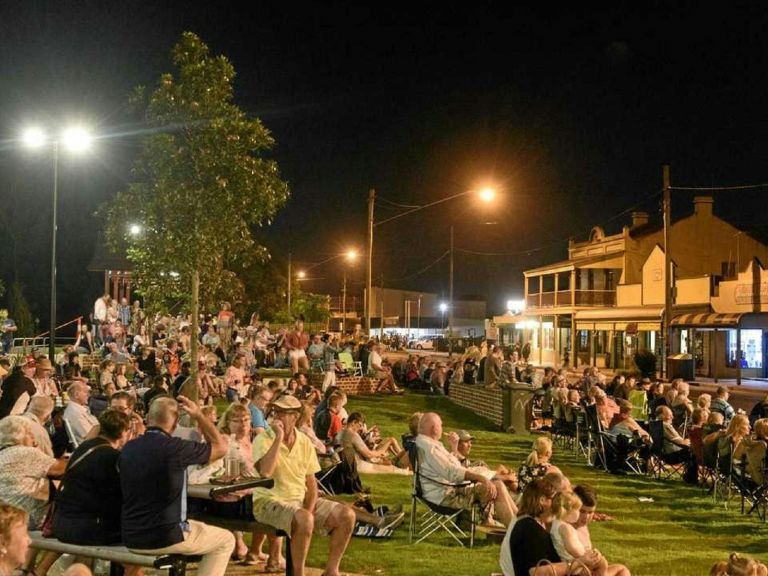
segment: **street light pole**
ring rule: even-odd
[[[347,286],[347,272],[345,267],[343,274],[342,302],[342,337],[346,330],[346,308]]]
[[[672,313],[673,297],[672,291],[674,282],[672,264],[670,239],[671,217],[671,197],[670,170],[668,165],[663,165],[663,209],[664,241],[665,263],[665,302],[663,320],[663,346],[662,371],[665,377],[669,378],[669,370],[667,358],[671,352],[671,333],[670,335]]]
[[[449,349],[449,358],[452,358],[453,346],[453,330],[454,308],[454,225],[451,223],[450,230],[450,256],[449,279],[449,312],[448,327]]]
[[[56,289],[57,277],[56,256],[57,248],[56,244],[57,234],[57,217],[58,175],[58,160],[59,144],[57,140],[52,143],[53,151],[53,201],[52,224],[52,244],[51,275],[50,334],[48,355],[51,362],[55,362],[56,313],[57,301],[57,293]]]
[[[292,255],[289,251],[288,258],[288,266],[287,289],[287,308],[289,317],[291,313],[292,285]]]
[[[370,310],[372,303],[372,268],[373,246],[374,216],[375,190],[370,188],[368,198],[368,228],[366,284],[364,303],[365,309],[365,325],[366,333],[370,338],[371,330],[371,315]]]

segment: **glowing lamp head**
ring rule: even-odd
[[[142,232],[142,227],[138,224],[132,224],[129,229],[130,234],[134,236],[138,235]]]
[[[64,131],[61,138],[62,144],[69,150],[75,152],[82,152],[88,150],[92,143],[92,136],[83,127],[71,127]]]
[[[439,308],[441,312],[441,313],[445,313],[447,311],[448,307],[449,306],[445,303],[440,303]]]
[[[306,276],[306,272],[304,271],[299,271],[297,274],[297,278],[300,279],[304,279]]]
[[[47,140],[46,136],[43,130],[37,127],[33,127],[25,130],[22,135],[22,140],[25,146],[32,148],[38,148],[44,145]]]
[[[350,261],[352,262],[356,260],[358,256],[357,251],[353,249],[351,249],[346,252],[346,258]]]
[[[480,199],[484,202],[488,203],[494,200],[496,195],[496,191],[493,188],[487,187],[480,190],[479,195]]]

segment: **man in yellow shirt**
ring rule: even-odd
[[[315,474],[320,468],[314,448],[309,438],[295,428],[302,408],[301,402],[293,396],[284,395],[273,403],[274,420],[271,429],[257,436],[253,443],[253,460],[261,476],[274,478],[275,484],[273,489],[255,489],[253,495],[255,520],[285,531],[291,538],[291,551],[295,576],[304,576],[304,565],[313,533],[330,535],[329,554],[324,572],[325,576],[340,576],[339,565],[350,539],[355,523],[355,514],[351,509],[339,503],[319,498]]]

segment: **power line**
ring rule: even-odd
[[[584,229],[563,238],[557,239],[537,247],[512,252],[498,253],[474,251],[454,247],[455,251],[471,255],[496,257],[517,256],[525,255],[529,256],[546,248],[555,244],[560,244],[582,233],[591,231],[594,226],[590,226],[588,229]],[[639,202],[615,214],[601,223],[604,224],[611,222],[638,208],[650,200],[662,195],[660,190],[643,199]]]
[[[737,190],[756,189],[768,187],[768,183],[764,183],[760,184],[735,186],[704,187],[689,187],[671,186],[670,190],[689,191],[728,191]]]
[[[424,273],[441,261],[447,256],[449,255],[450,251],[446,250],[442,255],[422,269],[417,272],[401,278],[388,280],[388,282],[393,283],[401,282],[407,280],[411,279]]]
[[[419,208],[422,206],[411,205],[407,205],[391,201],[379,195],[376,196],[376,201],[382,201],[392,206],[405,209],[410,209]]]

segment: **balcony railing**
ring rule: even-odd
[[[527,295],[526,302],[528,308],[546,308],[570,306],[575,302],[575,306],[592,306],[596,307],[607,306],[615,306],[616,302],[616,290],[575,290],[575,297],[571,290],[562,290],[556,292],[552,291]]]

